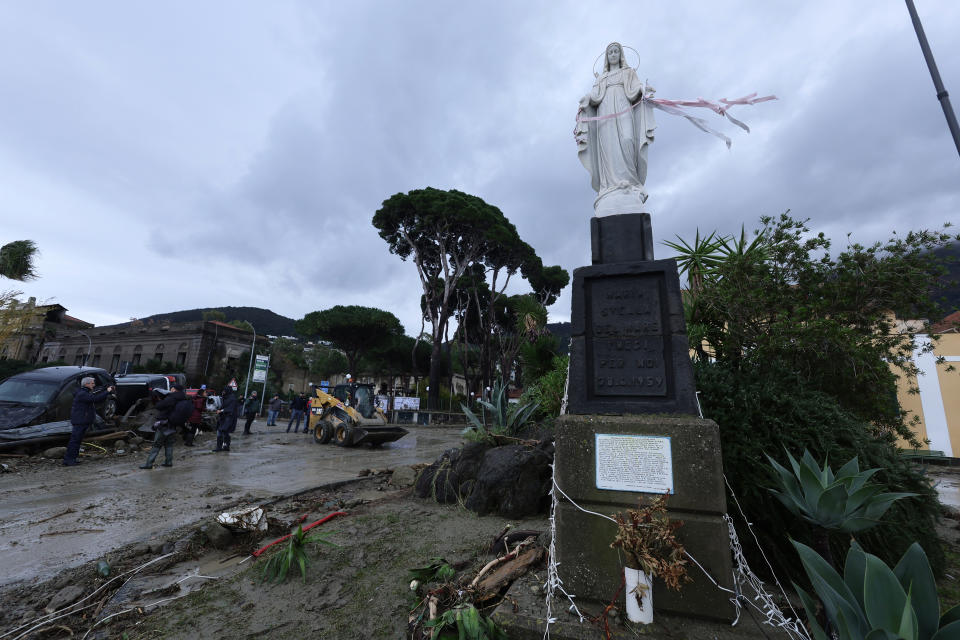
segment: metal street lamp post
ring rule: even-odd
[[[948,93],[944,86],[916,9],[912,0],[905,0],[923,54],[937,92],[937,97],[940,102],[950,131],[959,154],[960,152],[960,128],[950,102]]]
[[[252,324],[248,322],[253,330],[253,341],[251,346],[250,357],[248,368],[247,376],[245,381],[244,398],[246,398],[252,369],[253,360],[255,352],[256,335],[256,331]]]
[[[88,344],[88,348],[87,352],[84,356],[82,366],[87,366],[87,361],[91,353],[92,349],[92,342],[89,336],[85,332],[77,330],[79,331],[77,332],[87,338]]]

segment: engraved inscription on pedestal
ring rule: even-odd
[[[599,434],[595,435],[595,451],[596,485],[597,489],[651,493],[674,493],[673,464],[671,449],[671,438],[666,436],[611,434]]]
[[[668,353],[665,347],[662,315],[660,277],[652,274],[598,278],[587,281],[590,312],[587,328],[588,348],[587,361],[590,390],[592,396],[667,396]]]

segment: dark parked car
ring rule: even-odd
[[[124,374],[116,377],[117,412],[121,415],[125,415],[128,410],[141,398],[149,398],[152,391],[157,390],[166,392],[170,390],[173,384],[178,382],[177,378],[172,375],[143,373],[145,374]]]
[[[106,370],[93,367],[61,366],[37,369],[12,376],[0,382],[0,430],[4,430],[51,422],[69,420],[74,395],[80,387],[81,379],[89,375],[95,379],[97,391],[115,384],[113,378]],[[117,398],[112,394],[97,406],[98,415],[105,420],[109,420],[116,414]]]

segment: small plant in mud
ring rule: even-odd
[[[424,627],[433,630],[433,640],[507,640],[509,636],[489,618],[482,615],[472,604],[467,603],[456,606],[434,619],[424,623]]]
[[[291,534],[288,540],[288,544],[279,551],[274,553],[264,564],[261,570],[261,582],[272,580],[276,582],[284,582],[287,578],[291,567],[299,567],[303,581],[306,582],[306,569],[309,562],[309,557],[306,548],[308,544],[338,546],[327,539],[330,534],[317,532],[307,533],[303,530],[302,526],[298,524],[296,531]]]
[[[447,561],[439,557],[431,558],[430,564],[424,567],[414,568],[409,570],[411,581],[415,581],[419,584],[424,584],[436,581],[445,581],[450,579],[455,576],[456,571]]]

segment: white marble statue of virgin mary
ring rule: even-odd
[[[576,138],[580,160],[591,175],[593,189],[598,193],[594,206],[596,216],[642,212],[647,193],[644,187],[647,170],[647,148],[654,138],[655,121],[651,105],[647,102],[636,104],[644,97],[652,97],[654,90],[640,82],[634,69],[627,65],[622,46],[614,41],[606,48],[603,73],[598,76],[590,93],[581,99],[577,121]]]

